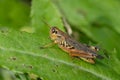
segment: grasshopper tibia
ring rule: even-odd
[[[103,59],[104,57],[100,55],[95,56],[99,59]]]

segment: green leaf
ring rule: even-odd
[[[120,32],[120,26],[119,22],[120,18],[118,13],[120,12],[119,7],[119,1],[115,0],[117,1],[110,0],[106,0],[102,2],[100,0],[94,1],[86,1],[74,0],[74,2],[66,0],[66,1],[63,0],[59,1],[61,0],[55,2],[55,4],[59,7],[57,8],[62,9],[65,16],[68,20],[75,28],[80,30],[90,37],[91,39],[95,41],[99,44],[101,44],[102,47],[108,51],[108,56],[109,54],[110,59],[106,59],[107,62],[104,62],[102,61],[103,64],[107,65],[111,70],[116,72],[116,75],[120,75],[120,64],[119,66],[120,57],[119,52],[120,54],[120,49],[118,41],[120,40],[119,34]],[[100,68],[100,72],[104,72],[103,76],[107,76],[108,74],[103,68]],[[110,72],[109,74],[110,74],[112,78],[110,79],[115,79],[115,76],[112,74],[115,72]],[[117,65],[118,66],[113,66],[113,65]],[[106,70],[109,70],[107,67]],[[97,71],[99,70],[94,70]],[[72,8],[71,6],[72,4]],[[113,6],[114,4],[114,8]],[[117,17],[116,15],[117,13]]]
[[[109,25],[107,24],[101,28],[101,26],[97,28],[96,27],[91,27],[90,23],[92,19],[92,22],[96,21],[92,13],[86,16],[86,18],[76,15],[76,12],[74,12],[74,8],[76,11],[76,5],[79,9],[80,5],[78,4],[79,0],[75,0],[75,2],[68,0],[68,3],[67,0],[61,0],[60,5],[65,13],[66,18],[68,19],[71,24],[72,24],[78,29],[82,31],[95,41],[99,42],[98,43],[102,41],[102,46],[110,52],[110,59],[105,58],[104,60],[96,60],[96,64],[93,65],[76,58],[72,59],[69,55],[60,49],[59,49],[57,45],[54,46],[49,48],[44,49],[40,49],[40,47],[51,42],[51,41],[52,40],[48,39],[49,35],[49,27],[42,21],[45,20],[49,25],[54,26],[56,26],[62,30],[64,31],[63,25],[61,20],[61,16],[60,12],[53,2],[49,0],[33,0],[32,3],[31,13],[32,23],[32,28],[36,29],[35,30],[34,33],[29,33],[25,31],[17,30],[9,28],[5,29],[0,29],[0,55],[1,53],[0,60],[0,65],[3,67],[16,72],[28,73],[37,75],[38,76],[43,80],[95,80],[102,80],[100,79],[109,80],[115,80],[119,79],[120,74],[119,73],[119,56],[118,54],[120,49],[116,41],[114,40],[120,40],[119,35],[116,30],[111,30],[111,28],[105,26]],[[91,3],[85,2],[83,1],[84,4],[80,3],[84,6],[82,7],[87,9],[87,11],[93,11],[88,7],[85,6]],[[113,51],[112,51],[115,47],[116,49],[117,50]],[[104,35],[100,34],[104,32]],[[87,18],[89,19],[87,20],[85,19]]]

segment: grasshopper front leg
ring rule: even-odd
[[[53,43],[50,43],[46,45],[40,47],[40,49],[44,49],[52,46],[56,44],[52,42]]]

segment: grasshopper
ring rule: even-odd
[[[71,37],[66,33],[62,31],[56,27],[50,27],[50,31],[49,34],[50,32],[50,37],[52,41],[56,44],[58,44],[59,48],[60,48],[64,51],[68,53],[69,53],[70,56],[79,58],[87,62],[94,64],[95,62],[95,60],[93,59],[97,58],[101,59],[104,57],[96,53],[98,52],[96,51],[100,50],[98,48],[93,46],[89,46],[82,44],[78,42],[74,39]]]

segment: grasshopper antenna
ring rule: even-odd
[[[42,22],[48,26],[50,28],[52,27],[43,19],[42,18]]]

